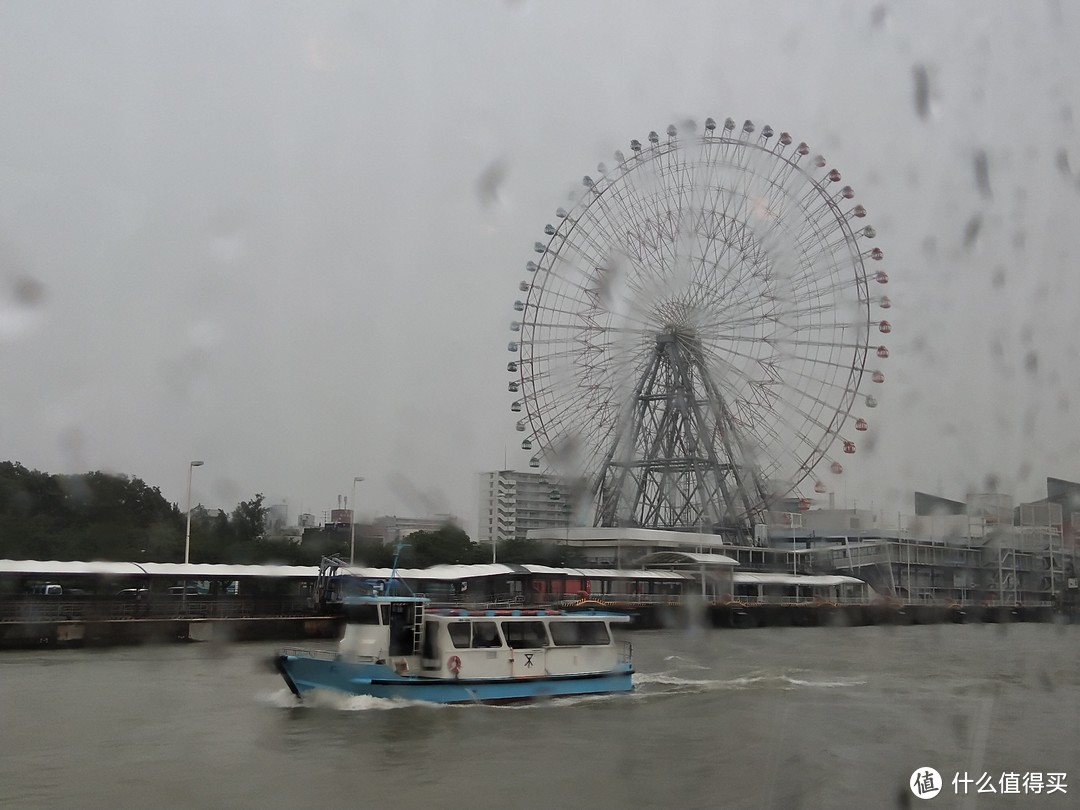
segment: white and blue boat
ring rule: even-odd
[[[441,703],[489,703],[623,692],[632,690],[631,644],[613,639],[610,625],[630,621],[626,614],[592,611],[571,612],[553,608],[529,609],[477,609],[434,607],[425,597],[374,594],[346,597],[341,601],[347,623],[337,650],[279,649],[273,664],[298,699],[315,688],[381,698],[431,701]]]

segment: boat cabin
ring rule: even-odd
[[[426,598],[412,596],[364,596],[344,599],[346,625],[338,653],[374,663],[388,663],[398,672],[425,678],[497,678],[542,677],[608,671],[630,654],[623,643],[614,642],[609,625],[613,622],[630,622],[629,615],[588,612],[570,613],[555,609],[472,610],[451,608],[425,609]]]
[[[390,658],[405,656],[414,656],[419,653],[423,634],[423,605],[427,601],[424,597],[406,596],[359,596],[343,598],[343,609],[346,619],[345,630],[339,646],[341,653],[382,662]]]

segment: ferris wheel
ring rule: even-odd
[[[870,424],[864,412],[877,406],[874,394],[859,390],[869,376],[871,389],[886,379],[877,362],[890,354],[880,335],[890,333],[885,271],[872,271],[883,252],[866,244],[876,236],[839,172],[785,132],[707,119],[702,132],[691,122],[667,128],[666,138],[653,132],[589,176],[537,242],[514,304],[509,388],[530,467],[570,474],[588,485],[597,524],[744,531],[784,499],[801,496],[800,485],[824,493]]]

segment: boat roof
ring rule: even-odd
[[[631,621],[632,617],[628,613],[611,610],[590,610],[530,609],[471,609],[442,607],[425,610],[425,616],[452,619],[482,619],[487,618],[510,619],[516,618],[572,620],[602,619],[618,623]]]
[[[561,568],[536,564],[519,565],[496,563],[483,564],[454,564],[438,565],[423,569],[406,569],[376,568],[340,566],[337,573],[369,579],[401,579],[421,581],[456,581],[467,579],[520,574],[548,574],[571,577],[600,578],[616,577],[621,578],[683,580],[687,575],[676,571],[652,569]],[[731,565],[738,563],[725,555],[701,555],[713,559],[717,558],[729,560]]]
[[[413,596],[381,595],[346,596],[341,600],[344,605],[397,602],[424,603],[431,601],[426,597]]]
[[[100,575],[131,576],[150,575],[192,579],[242,577],[278,577],[315,578],[319,568],[311,566],[198,564],[172,563],[91,561],[74,561],[0,560],[0,573],[36,575]]]
[[[12,560],[0,559],[0,574],[52,576],[96,575],[101,576],[157,576],[194,579],[206,579],[240,577],[268,577],[314,579],[320,570],[313,566],[202,564],[102,561]],[[513,565],[496,563],[477,565],[440,565],[425,569],[368,568],[359,566],[338,568],[340,573],[367,579],[411,579],[421,581],[448,581],[525,573],[561,575],[591,578],[612,577],[657,580],[678,580],[687,578],[685,574],[666,570],[575,568],[559,568],[542,565]]]
[[[652,565],[682,565],[685,570],[639,569],[555,568],[550,566],[493,564],[477,565],[441,565],[426,569],[355,568],[341,567],[342,572],[364,579],[402,579],[445,581],[520,573],[543,574],[547,573],[590,578],[612,577],[645,580],[684,580],[691,576],[685,569],[711,564],[726,568],[738,563],[726,555],[685,552],[658,552],[643,559],[644,563]],[[0,560],[0,574],[16,574],[46,576],[89,575],[120,576],[157,576],[192,579],[221,579],[246,577],[315,578],[319,568],[309,566],[158,563],[146,562]],[[745,584],[756,583],[817,585],[862,584],[862,579],[839,575],[804,575],[740,572],[733,574],[734,581]]]
[[[733,583],[738,584],[774,584],[820,586],[827,586],[849,584],[866,584],[865,581],[853,577],[840,575],[803,575],[776,573],[766,573],[741,572],[733,574]]]

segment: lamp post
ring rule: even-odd
[[[187,517],[185,539],[185,544],[184,563],[189,564],[190,539],[191,519],[191,501],[192,479],[192,472],[194,467],[202,466],[205,463],[201,460],[197,460],[189,462],[189,469],[187,495]],[[185,593],[186,591],[186,579],[185,581]]]
[[[356,494],[356,485],[364,480],[364,476],[355,476],[353,480],[352,491],[352,514],[350,520],[351,533],[350,538],[350,566],[354,565],[355,543],[355,536],[356,516],[355,512]]]

